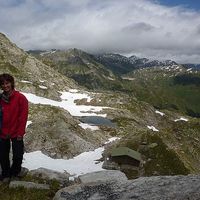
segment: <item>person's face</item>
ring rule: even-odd
[[[2,90],[7,93],[13,92],[11,91],[13,90],[12,87],[11,82],[5,81],[4,82],[1,86]]]

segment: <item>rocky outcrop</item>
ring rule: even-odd
[[[159,200],[163,199],[168,200],[200,200],[200,176],[188,175],[190,176],[164,176],[142,177],[134,180],[112,181],[114,180],[107,181],[109,180],[82,183],[64,188],[58,191],[55,196],[54,200],[112,200],[151,200]],[[93,180],[95,180],[95,174],[93,174]]]
[[[47,65],[46,65],[35,58],[31,56],[21,49],[19,48],[13,43],[4,35],[0,32],[0,73],[9,73],[13,75],[16,79],[16,87],[24,92],[30,92],[38,95],[39,96],[47,97],[53,99],[60,99],[60,93],[57,91],[62,91],[69,88],[74,87],[72,88],[77,88],[77,86],[73,80],[66,77],[56,71]],[[45,89],[41,88],[41,85],[45,87]]]
[[[51,170],[44,168],[38,168],[40,169],[32,170],[28,173],[28,175],[42,179],[47,180],[55,180],[62,184],[62,185],[66,185],[69,181],[70,174],[66,172],[65,173],[61,173],[53,170]]]
[[[75,118],[71,116],[68,112],[62,109],[45,105],[33,105],[30,109],[29,118],[33,123],[29,125],[27,129],[27,133],[25,136],[25,144],[26,152],[40,150],[47,155],[53,158],[63,158],[67,159],[84,152],[93,150],[104,143],[107,138],[103,131],[99,130],[94,133],[93,135],[92,131],[83,129],[78,125],[79,121]]]
[[[14,188],[21,187],[29,189],[35,189],[48,190],[50,189],[49,185],[45,184],[40,184],[32,182],[20,181],[11,181],[9,185],[9,188]]]
[[[119,171],[115,170],[104,170],[106,171],[101,171],[90,173],[85,174],[78,177],[78,178],[80,182],[80,183],[85,184],[96,182],[108,182],[112,181],[117,182],[123,182],[128,180],[125,174]]]

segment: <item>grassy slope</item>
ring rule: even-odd
[[[66,76],[75,80],[79,85],[87,87],[89,89],[99,89],[103,88],[108,90],[108,89],[112,90],[116,88],[120,88],[121,86],[118,79],[113,75],[111,71],[107,69],[99,63],[95,61],[93,56],[82,51],[81,50],[73,49],[74,50],[62,51],[57,51],[56,53],[52,54],[46,54],[42,56],[38,55],[32,54],[38,58],[44,63],[50,66]],[[116,79],[113,82],[112,79]]]
[[[187,114],[194,117],[200,117],[200,85],[191,82],[186,84],[180,83],[175,82],[176,77],[171,77],[167,76],[165,77],[159,76],[154,77],[151,71],[148,75],[144,73],[140,73],[134,74],[135,80],[131,81],[124,81],[124,87],[130,94],[132,93],[139,99],[137,100],[145,101],[149,103],[155,107],[159,109],[163,109],[178,110]],[[194,75],[194,77],[198,77],[200,80],[200,75]]]
[[[31,181],[36,183],[49,184],[50,186],[50,190],[46,190],[30,189],[26,189],[21,187],[17,188],[9,188],[9,185],[4,183],[0,183],[0,199],[7,200],[36,200],[40,199],[45,200],[50,200],[54,197],[56,192],[60,189],[59,183],[57,181],[53,180],[43,180],[35,177],[27,176],[22,179],[22,180],[27,181]]]
[[[178,112],[163,110],[161,111],[165,113],[164,117],[155,113],[155,110],[148,104],[144,102],[139,102],[126,98],[126,104],[121,105],[124,112],[128,109],[131,113],[128,115],[122,114],[112,120],[118,125],[117,135],[122,138],[116,145],[119,146],[126,146],[141,153],[145,162],[141,170],[140,174],[136,174],[135,170],[131,171],[124,171],[131,178],[139,176],[163,175],[186,174],[190,173],[194,174],[200,172],[199,168],[200,164],[200,149],[199,145],[200,137],[200,122],[198,118],[185,117],[189,119],[188,123],[184,121],[175,122],[174,120],[182,115]],[[160,132],[154,132],[148,129],[146,125],[154,125]],[[111,150],[110,148],[114,148],[116,144],[106,150],[105,155],[109,154]],[[155,142],[157,146],[154,146]]]

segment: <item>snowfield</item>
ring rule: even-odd
[[[93,151],[85,152],[71,159],[65,160],[67,159],[54,159],[44,155],[41,151],[37,151],[24,154],[24,158],[22,166],[27,168],[30,170],[37,169],[41,167],[61,172],[65,172],[66,171],[72,175],[76,176],[90,172],[103,170],[102,167],[103,162],[97,162],[96,160],[100,159],[102,154],[104,150],[104,147],[99,147]],[[99,113],[106,107],[95,106],[83,105],[76,105],[75,100],[86,99],[89,103],[92,98],[88,94],[84,93],[78,93],[78,90],[72,89],[67,92],[60,92],[62,101],[56,101],[42,97],[36,96],[35,94],[27,93],[22,93],[27,97],[28,101],[34,104],[39,104],[55,106],[63,108],[69,112],[73,116],[97,116],[106,117],[106,114]],[[98,126],[94,126],[84,123],[78,124],[84,129],[88,128],[92,130],[98,130]],[[108,143],[114,140],[119,139],[115,137],[109,139]],[[33,122],[29,121],[27,123],[27,127]]]
[[[49,157],[45,155],[40,151],[38,151],[27,153],[24,154],[24,158],[22,166],[27,168],[30,170],[32,170],[40,168],[40,167],[49,169],[54,170],[60,172],[65,172],[65,171],[69,173],[73,176],[79,176],[79,175],[91,172],[104,170],[102,167],[103,162],[98,162],[97,160],[101,158],[104,150],[104,147],[99,147],[93,151],[85,152],[71,159],[65,160],[67,159],[54,159]],[[104,144],[106,144],[115,140],[119,139],[118,137],[114,137],[109,139],[110,140]]]
[[[99,113],[100,112],[105,108],[109,108],[107,107],[96,106],[82,105],[76,105],[75,101],[78,100],[83,99],[87,99],[87,103],[91,101],[91,97],[88,94],[84,93],[65,92],[61,92],[61,97],[62,101],[56,101],[42,97],[36,96],[35,94],[27,93],[22,93],[25,95],[29,102],[34,103],[32,104],[37,104],[50,105],[63,108],[69,112],[72,116],[98,116],[105,117],[108,115]]]

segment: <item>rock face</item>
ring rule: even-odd
[[[50,67],[44,64],[35,58],[31,56],[11,42],[9,40],[6,36],[0,33],[0,73],[9,73],[13,75],[16,79],[16,85],[17,89],[23,90],[25,92],[30,92],[36,94],[40,96],[46,97],[54,99],[59,99],[59,91],[72,87],[77,87],[73,80],[71,80],[57,72]],[[47,89],[40,88],[41,85]],[[22,81],[29,81],[27,82]]]
[[[69,181],[69,176],[71,175],[66,172],[67,173],[62,173],[55,171],[43,168],[38,168],[40,169],[32,170],[28,173],[29,175],[43,179],[52,180],[56,180],[61,183],[64,184],[68,183]]]
[[[101,171],[90,173],[89,173],[79,176],[79,179],[82,184],[84,184],[96,182],[106,182],[113,181],[117,182],[121,181],[119,182],[127,181],[127,178],[124,173],[121,172],[116,170],[107,170],[105,171]]]
[[[140,200],[159,200],[163,199],[168,200],[200,200],[200,176],[194,176],[190,175],[188,176],[163,176],[145,177],[141,177],[135,180],[114,181],[105,181],[89,183],[82,183],[78,185],[74,185],[60,190],[55,194],[54,200],[116,200],[131,200],[135,199]]]
[[[37,150],[40,150],[47,155],[54,158],[69,158],[79,154],[85,151],[93,150],[102,144],[106,140],[106,136],[104,135],[102,131],[95,131],[98,133],[94,134],[89,130],[84,130],[78,125],[79,121],[71,116],[68,112],[59,108],[47,106],[48,105],[33,105],[30,109],[29,115],[29,119],[33,122],[27,129],[27,133],[25,136],[25,143],[26,151],[29,152]]]

